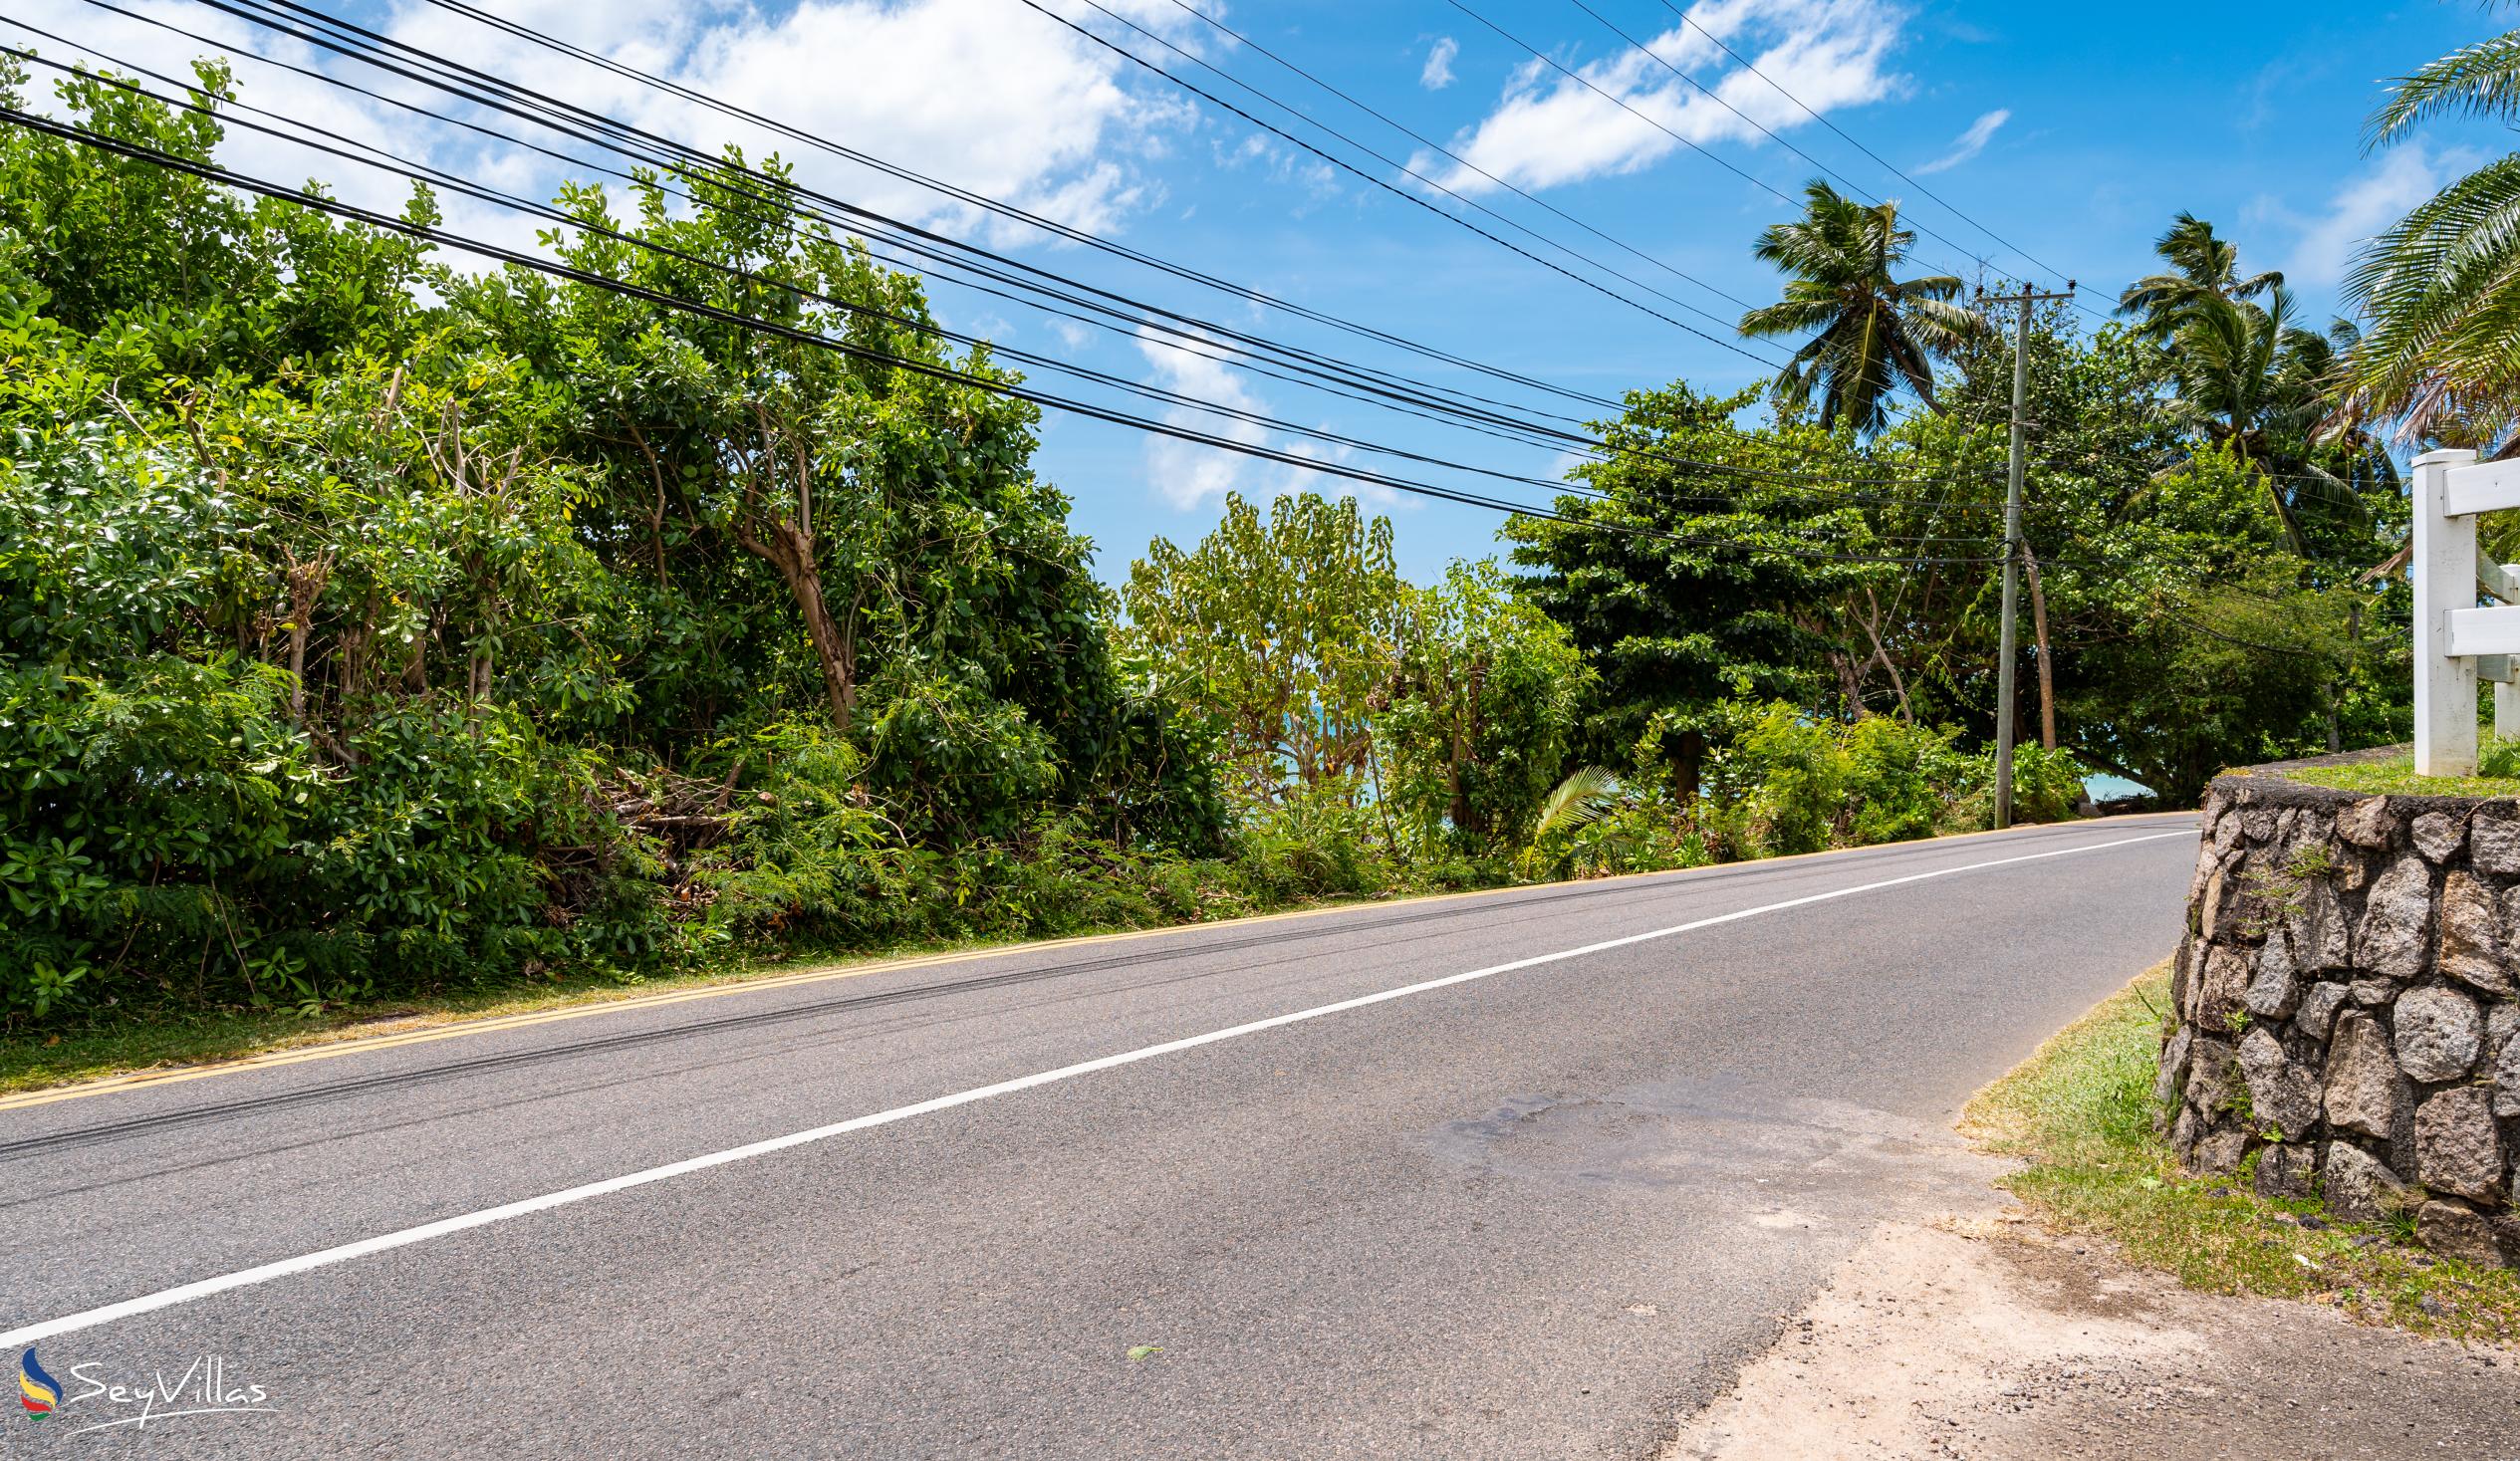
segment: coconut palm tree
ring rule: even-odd
[[[2501,457],[2520,449],[2520,154],[2506,154],[2457,179],[2368,244],[2347,282],[2347,298],[2369,318],[2369,328],[2353,359],[2347,419],[2397,421],[2401,438],[2410,441],[2453,435],[2479,438]],[[2511,32],[2453,52],[2403,79],[2369,124],[2370,149],[2393,145],[2423,122],[2445,116],[2480,116],[2520,122],[2520,32]]]
[[[2204,302],[2250,300],[2282,287],[2282,274],[2270,271],[2243,278],[2238,275],[2238,246],[2216,236],[2212,224],[2183,211],[2176,215],[2169,230],[2156,241],[2155,252],[2170,268],[2137,281],[2122,293],[2118,314],[2140,319],[2139,333],[2158,342],[2168,340]]]
[[[1806,405],[1817,391],[1822,415],[1872,433],[1887,423],[1889,399],[1901,384],[1934,410],[1931,359],[1952,352],[1985,329],[1981,317],[1953,300],[1963,289],[1959,277],[1940,275],[1900,280],[1894,276],[1914,241],[1914,233],[1899,226],[1895,201],[1867,206],[1813,180],[1803,218],[1769,227],[1761,235],[1753,254],[1788,275],[1780,302],[1748,311],[1738,325],[1744,337],[1810,336],[1777,377],[1777,391],[1789,402]]]
[[[2395,473],[2379,441],[2357,430],[2321,430],[2342,372],[2340,351],[2354,344],[2353,328],[2341,322],[2326,336],[2294,324],[2294,299],[2280,284],[2267,288],[2265,305],[2210,292],[2192,297],[2179,307],[2181,319],[2167,343],[2174,394],[2167,406],[2173,418],[2214,446],[2232,452],[2265,488],[2291,549],[2305,558],[2312,553],[2302,522],[2305,509],[2350,515],[2362,511],[2362,490],[2395,490]]]

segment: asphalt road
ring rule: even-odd
[[[2195,850],[2192,820],[2130,819],[1675,874],[1323,913],[1026,950],[631,1008],[0,1111],[0,1364],[33,1346],[67,1402],[52,1416],[0,1416],[0,1455],[565,1457],[1534,1457],[1642,1455],[1761,1346],[1880,1218],[1920,1213],[1984,1178],[1946,1129],[1966,1096],[2173,945]]]

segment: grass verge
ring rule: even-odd
[[[2447,1338],[2511,1344],[2520,1339],[2520,1272],[2477,1270],[2414,1248],[2405,1232],[2335,1222],[2314,1202],[2274,1201],[2254,1195],[2246,1172],[2234,1178],[2191,1178],[2180,1173],[2152,1126],[2152,1087],[2168,981],[2166,964],[2152,970],[2048,1041],[2027,1061],[1973,1097],[1960,1129],[1985,1149],[2026,1159],[2029,1166],[2004,1184],[2054,1228],[2108,1238],[2133,1262],[2172,1273],[2191,1288],[2329,1303],[2363,1320]]]
[[[2357,793],[2487,798],[2520,798],[2520,777],[2489,775],[2462,777],[2417,776],[2410,753],[2382,760],[2341,765],[2290,769],[2280,774],[2290,780]],[[2500,757],[2488,755],[2486,765],[2497,769],[2512,759],[2504,744],[2487,748],[2491,751],[2505,751]]]

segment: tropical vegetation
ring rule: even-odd
[[[407,237],[36,132],[0,138],[0,1032],[44,1037],[198,1010],[327,1013],[434,992],[616,983],[783,957],[1200,920],[1316,900],[1683,866],[1990,826],[1998,558],[2015,348],[1951,277],[1917,272],[1899,211],[1819,185],[1753,244],[1780,288],[1740,329],[1795,346],[1778,379],[1737,393],[1642,382],[1603,421],[1549,509],[1507,519],[1496,555],[1414,583],[1399,572],[1392,523],[1353,497],[1232,498],[1196,541],[1154,540],[1106,588],[1060,488],[1035,470],[1038,415],[992,351],[941,331],[918,278],[796,216],[781,165],[742,157],[563,193],[546,246],[578,279],[457,264]],[[2405,505],[2391,440],[2511,438],[2490,166],[2375,243],[2364,328],[2309,329],[2282,285],[2201,220],[2179,216],[2114,321],[2051,305],[2032,320],[2023,699],[2013,797],[2024,818],[2074,817],[2099,772],[2180,805],[2222,766],[2402,736],[2406,715]],[[87,76],[61,84],[59,111],[102,132],[196,162],[217,156],[228,78],[202,67],[195,110],[170,108]],[[2382,140],[2447,109],[2507,106],[2491,48],[2420,75],[2381,123]]]

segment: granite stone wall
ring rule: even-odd
[[[2418,1239],[2434,1251],[2482,1264],[2520,1266],[2520,801],[2363,796],[2300,784],[2272,771],[2218,778],[2209,790],[2185,937],[2173,965],[2174,1022],[2161,1050],[2156,1096],[2176,1157],[2193,1172],[2234,1174],[2255,1158],[2255,1186],[2268,1196],[2321,1196],[2339,1217],[2369,1222],[2411,1213]]]

